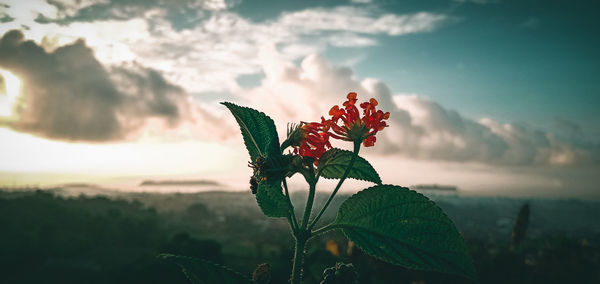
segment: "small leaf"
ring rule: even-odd
[[[350,151],[333,148],[324,153],[319,160],[319,172],[322,177],[332,179],[338,179],[342,177],[354,154]],[[378,174],[368,161],[359,156],[356,160],[348,175],[349,178],[373,182],[381,185],[381,180]]]
[[[191,257],[168,254],[158,254],[158,258],[171,261],[180,266],[182,270],[190,282],[194,284],[208,284],[212,283],[229,284],[250,284],[255,282],[246,277],[241,274],[221,265],[205,260]]]
[[[234,116],[240,127],[246,147],[251,157],[251,161],[255,161],[258,156],[267,157],[273,154],[280,154],[280,149],[277,131],[274,123],[272,119],[263,113],[248,107],[243,107],[227,102],[222,102],[231,112]]]
[[[289,205],[286,198],[283,194],[280,182],[275,182],[263,181],[259,183],[258,188],[256,195],[256,199],[259,206],[262,211],[266,216],[273,217],[287,217],[290,213]]]
[[[336,219],[332,225],[342,229],[346,236],[362,250],[370,255],[393,264],[400,265],[411,269],[435,271],[465,276],[472,279],[476,279],[476,272],[465,243],[453,223],[433,201],[418,193],[403,187],[388,185],[378,185],[366,189],[354,195],[345,201],[340,207]]]

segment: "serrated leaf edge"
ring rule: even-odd
[[[257,201],[257,203],[262,213],[266,216],[272,218],[280,218],[287,217],[287,214],[282,216],[273,216],[267,215],[267,214],[263,208],[263,204],[262,206],[260,202],[258,202],[258,191],[257,194],[255,198]],[[277,189],[272,187],[271,184],[267,183],[264,185],[267,186],[267,190],[277,190]],[[289,214],[290,207],[289,209],[289,205],[287,202],[283,202],[286,204],[286,209]],[[281,195],[284,197],[285,197],[283,194]],[[265,193],[268,194],[272,194],[270,193]]]
[[[250,131],[248,127],[242,119],[238,115],[233,112],[229,106],[233,106],[238,108],[247,110],[251,111],[255,111],[261,116],[271,122],[273,122],[273,126],[275,127],[274,122],[270,117],[263,112],[259,111],[255,109],[243,106],[228,102],[221,102],[221,104],[227,107],[230,111],[236,120],[240,125],[239,124],[241,131],[243,126],[246,132],[250,134],[249,136],[255,147],[260,155],[264,157],[265,155],[261,150],[253,136]],[[279,144],[277,140],[276,146],[279,147]],[[270,142],[270,144],[274,142],[272,138]],[[278,140],[278,136],[274,138]]]

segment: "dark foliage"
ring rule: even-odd
[[[155,258],[160,253],[166,253],[196,257],[229,266],[250,278],[257,265],[269,263],[270,283],[286,283],[291,267],[293,244],[285,221],[263,217],[250,193],[150,194],[122,194],[118,199],[103,197],[64,197],[43,191],[21,192],[0,192],[0,283],[188,283],[186,277],[175,264]],[[480,283],[600,283],[600,236],[596,226],[583,224],[596,219],[597,205],[575,201],[571,205],[566,201],[548,202],[530,201],[529,226],[522,234],[520,244],[511,251],[510,246],[512,224],[516,223],[523,202],[508,200],[493,201],[461,199],[460,203],[445,201],[438,202],[455,222],[465,238],[479,275]],[[304,273],[305,284],[318,283],[323,279],[323,270],[339,262],[352,263],[359,276],[359,283],[471,283],[467,279],[445,274],[410,270],[382,262],[367,256],[350,243],[340,231],[333,231],[309,242]],[[317,196],[317,202],[323,202],[322,197]]]
[[[146,208],[139,202],[129,202],[121,200],[113,200],[103,197],[83,197],[66,199],[41,191],[19,197],[0,200],[0,283],[187,283],[184,277],[174,265],[155,259],[156,255],[161,252],[168,252],[193,255],[199,257],[207,257],[214,261],[222,261],[219,244],[214,241],[205,241],[193,239],[188,234],[181,234],[171,237],[161,226],[161,220],[155,210]]]

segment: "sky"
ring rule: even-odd
[[[69,182],[125,183],[147,178],[190,179],[217,179],[237,189],[246,187],[251,170],[246,166],[248,160],[236,122],[219,102],[228,101],[262,110],[275,120],[282,140],[288,122],[318,121],[335,104],[341,105],[348,92],[357,92],[359,101],[377,98],[380,108],[391,113],[388,128],[378,134],[376,146],[360,151],[380,173],[384,182],[407,186],[426,183],[454,185],[468,193],[513,196],[600,198],[600,79],[600,20],[595,14],[600,5],[595,1],[514,1],[492,0],[402,1],[366,0],[338,1],[148,0],[0,0],[0,183],[7,186],[46,185]]]

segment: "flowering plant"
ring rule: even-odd
[[[249,166],[254,170],[249,184],[260,208],[266,216],[287,219],[295,241],[295,250],[290,283],[301,283],[305,249],[309,240],[330,230],[341,229],[347,238],[367,254],[384,261],[413,269],[443,272],[476,279],[476,273],[464,241],[452,222],[435,203],[423,195],[404,187],[383,184],[378,174],[368,161],[358,155],[361,146],[372,147],[376,142],[376,135],[387,127],[390,113],[377,110],[378,102],[374,98],[360,104],[362,114],[356,106],[358,94],[351,92],[342,106],[334,105],[329,112],[329,118],[321,117],[321,122],[301,122],[288,128],[286,140],[280,144],[274,122],[270,117],[256,110],[226,102],[223,103],[232,113],[240,127],[243,139],[250,156]],[[205,261],[169,255],[162,256],[179,264],[193,283],[212,283],[214,277],[232,280],[225,283],[265,283],[256,276],[251,280],[222,267],[217,267]],[[334,221],[320,228],[316,226],[338,191],[347,178],[373,182],[374,186],[364,189],[343,202]],[[298,173],[303,176],[308,185],[308,197],[301,218],[297,217],[294,205],[291,201],[286,179]],[[313,214],[316,185],[320,178],[339,180],[324,205],[317,213]],[[334,278],[334,272],[351,269],[352,265],[337,264],[335,268],[326,270],[324,283]],[[352,142],[353,151],[334,148],[331,143],[332,139]],[[289,154],[284,152],[291,147]]]

